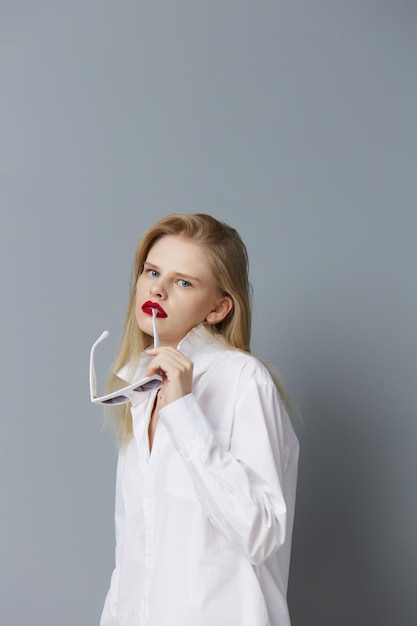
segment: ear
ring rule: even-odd
[[[206,322],[210,324],[216,324],[220,322],[226,318],[228,314],[232,311],[234,305],[231,296],[221,296],[215,303],[212,309],[206,317]]]

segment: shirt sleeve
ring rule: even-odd
[[[168,431],[191,476],[196,494],[211,523],[240,551],[244,553],[254,565],[261,563],[284,543],[287,526],[287,497],[292,498],[295,489],[298,443],[276,388],[272,380],[260,379],[251,375],[242,375],[234,414],[230,447],[227,451],[217,442],[214,432],[192,393],[161,409],[160,417]],[[288,470],[292,477],[293,484],[287,483]]]

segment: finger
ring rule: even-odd
[[[167,350],[159,351],[158,352],[149,365],[146,374],[149,376],[159,372],[162,370],[168,382],[179,379],[192,377],[193,363],[187,358],[176,350]]]
[[[156,362],[167,365],[167,367],[172,366],[177,366],[181,368],[189,369],[192,365],[192,362],[190,360],[177,350],[172,348],[164,348],[162,349],[158,348],[147,351],[148,356],[154,356],[154,358],[151,362],[150,366],[155,366]]]
[[[169,355],[173,357],[176,357],[181,360],[188,360],[181,352],[174,348],[168,346],[166,347],[153,348],[146,350],[146,353],[150,356],[165,355],[163,354]]]
[[[192,383],[193,363],[187,358],[176,350],[164,348],[155,350],[156,353],[148,368],[147,375],[150,376],[156,373],[162,374],[163,380],[163,390],[165,404],[168,404],[192,392]]]
[[[148,376],[157,373],[162,370],[166,377],[171,379],[191,373],[193,368],[192,362],[176,359],[178,358],[171,358],[164,356],[163,358],[155,357],[149,365],[146,374]]]

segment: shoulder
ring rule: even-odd
[[[226,378],[230,385],[231,380],[240,384],[253,384],[270,386],[275,388],[275,384],[267,367],[254,355],[234,348],[225,343],[221,336],[217,337],[210,333],[204,328],[198,327],[187,336],[180,349],[194,362],[197,372],[204,371],[210,371],[215,378]]]
[[[237,378],[241,384],[255,383],[261,385],[271,386],[276,387],[270,372],[264,363],[261,362],[257,357],[252,354],[241,351],[236,349],[220,347],[217,351],[215,362],[223,372],[227,369],[233,377]]]

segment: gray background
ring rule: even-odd
[[[69,2],[0,2],[1,290],[2,392],[0,470],[1,515],[0,622],[6,626],[92,626],[98,622],[113,563],[113,495],[116,452],[110,432],[102,429],[101,411],[88,400],[88,358],[90,345],[105,327],[113,333],[99,352],[101,382],[121,334],[135,244],[143,231],[166,213],[206,211],[236,226],[248,245],[255,296],[253,350],[276,364],[300,406],[305,425],[296,425],[302,447],[289,598],[294,626],[416,625],[417,435],[415,390],[417,369],[416,218],[417,7],[414,1],[335,0],[123,2],[73,0]]]

